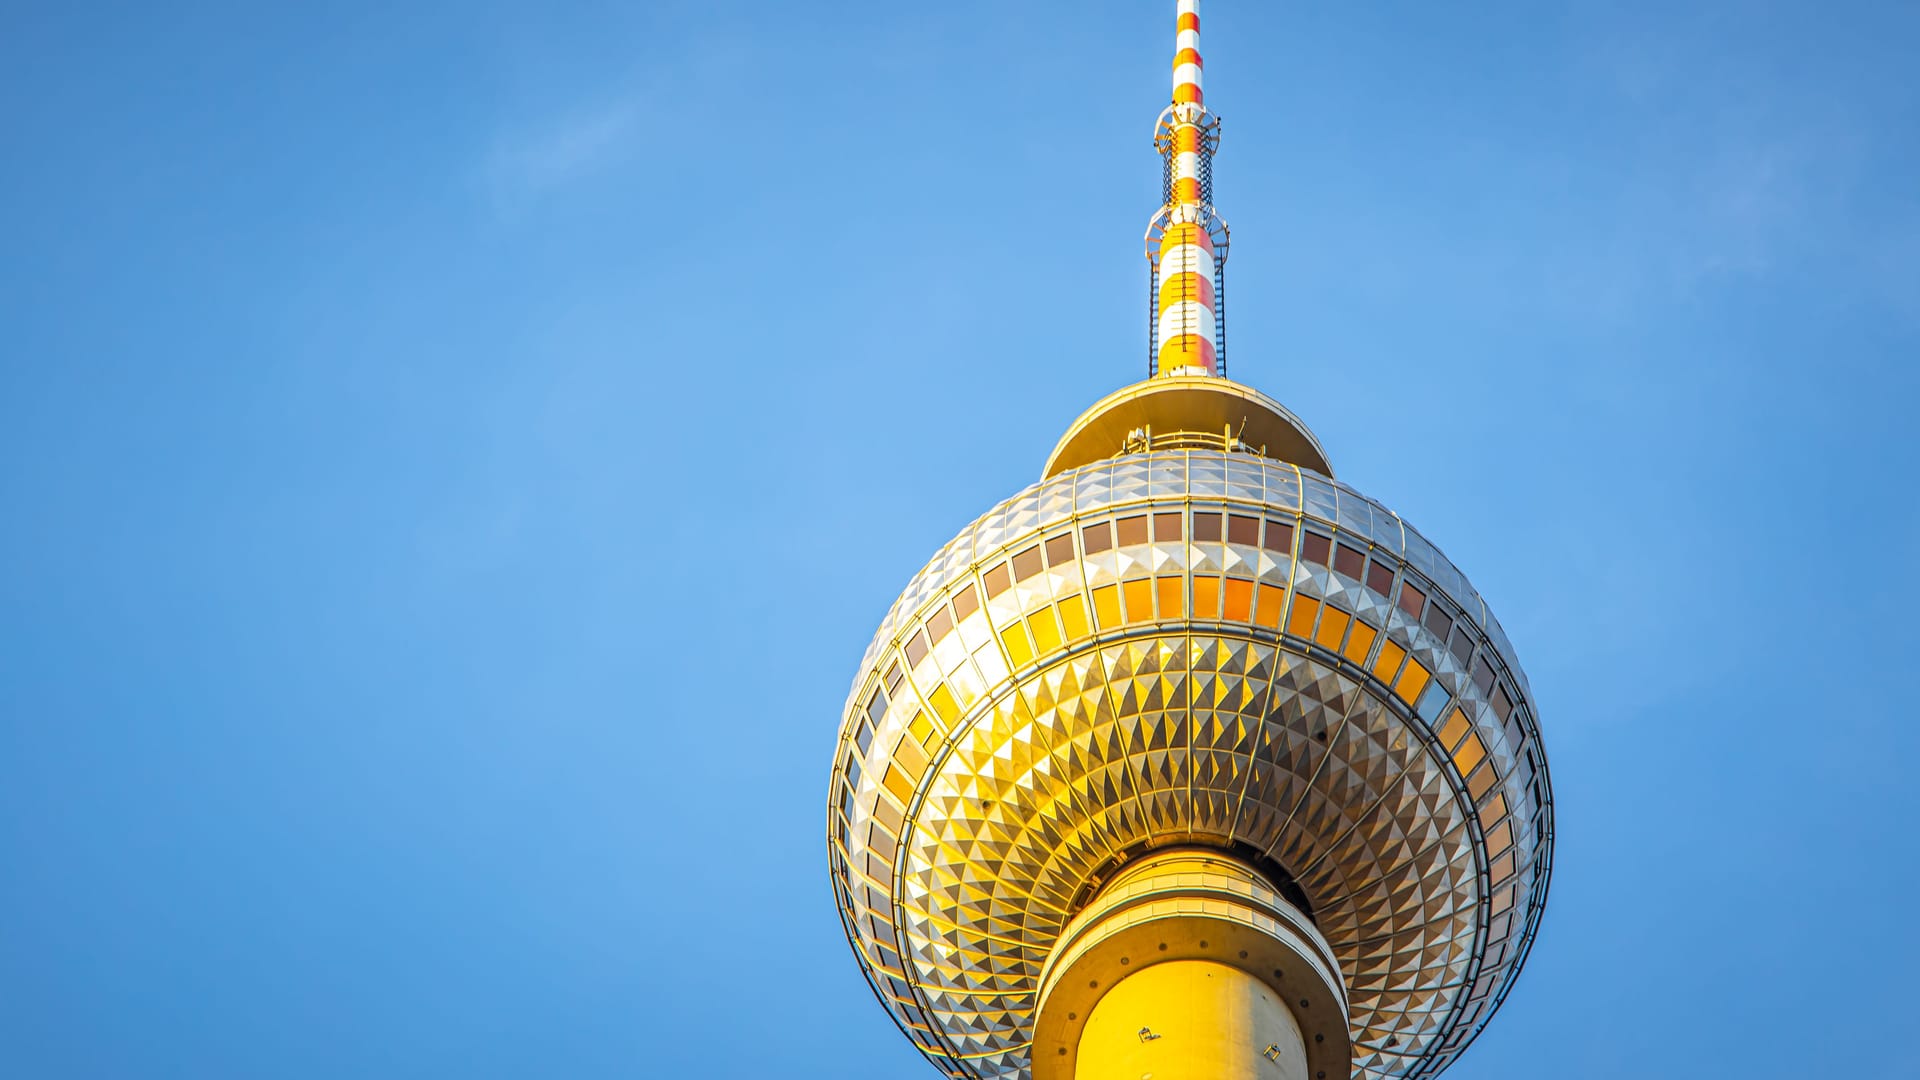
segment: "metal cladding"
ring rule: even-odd
[[[1220,374],[1224,335],[1219,313],[1227,228],[1212,210],[1211,159],[1218,145],[1219,125],[1205,107],[1198,0],[1179,0],[1173,73],[1173,101],[1156,125],[1155,141],[1163,157],[1163,206],[1150,224],[1147,241],[1152,293],[1150,371],[1165,374]]]
[[[1106,886],[1156,852],[1200,849],[1258,871],[1307,919],[1338,967],[1355,1078],[1431,1077],[1456,1059],[1504,1000],[1531,946],[1547,898],[1554,814],[1535,701],[1506,634],[1465,577],[1401,517],[1329,476],[1318,440],[1277,403],[1218,375],[1224,224],[1211,212],[1208,163],[1218,128],[1202,103],[1196,0],[1181,0],[1174,103],[1160,121],[1169,199],[1149,233],[1158,375],[1106,397],[1068,430],[1041,480],[970,523],[912,579],[879,627],[854,679],[835,751],[827,816],[830,874],[844,928],[873,991],[904,1032],[947,1076],[1028,1080],[1042,983],[1074,950],[1055,951]],[[1331,1035],[1321,1053],[1345,1054]]]
[[[1265,855],[1294,876],[1347,981],[1355,1077],[1427,1076],[1447,1065],[1485,1024],[1518,972],[1544,905],[1551,851],[1551,804],[1533,697],[1503,631],[1464,577],[1409,524],[1352,489],[1308,470],[1241,452],[1173,451],[1122,456],[1060,473],[996,506],[960,533],[909,583],[868,648],[846,706],[828,810],[831,875],[847,933],[878,997],[913,1041],[951,1076],[1025,1077],[1038,981],[1061,932],[1104,874],[1151,844],[1201,844]]]

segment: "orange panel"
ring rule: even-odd
[[[1363,664],[1377,636],[1377,631],[1363,621],[1355,619],[1346,645],[1342,652],[1348,659],[1357,664]]]
[[[1320,621],[1319,627],[1314,636],[1314,641],[1329,650],[1338,650],[1350,620],[1348,614],[1331,607],[1326,607]]]
[[[1163,576],[1156,579],[1156,586],[1159,617],[1164,620],[1186,617],[1185,594],[1185,581],[1183,577]]]
[[[1472,774],[1473,770],[1485,757],[1486,752],[1477,734],[1470,733],[1464,742],[1453,754],[1453,760],[1459,773],[1464,777]]]
[[[1288,619],[1287,632],[1295,636],[1305,638],[1310,638],[1315,619],[1321,606],[1318,600],[1302,596],[1296,596]]]
[[[1258,586],[1258,600],[1255,620],[1257,624],[1270,629],[1278,630],[1286,601],[1286,589],[1264,584]]]
[[[1095,610],[1099,627],[1104,630],[1120,626],[1124,620],[1121,612],[1118,586],[1108,585],[1094,589],[1093,595]]]
[[[889,766],[883,782],[886,789],[890,792],[905,806],[909,803],[913,792],[913,785],[897,768]]]
[[[1122,583],[1123,595],[1128,621],[1132,622],[1153,621],[1152,595],[1152,582],[1148,579],[1136,579]]]
[[[1251,620],[1253,608],[1253,582],[1237,579],[1227,579],[1224,586],[1225,608],[1224,617],[1229,620],[1245,622]],[[1262,624],[1271,627],[1277,625],[1277,614],[1276,621]]]
[[[1406,654],[1405,649],[1389,639],[1382,643],[1381,650],[1372,667],[1372,673],[1384,682],[1391,682]]]
[[[1221,578],[1209,576],[1196,576],[1193,580],[1193,614],[1196,619],[1219,619],[1221,608]]]
[[[1416,660],[1410,660],[1394,685],[1395,692],[1409,704],[1415,703],[1431,677],[1429,671]]]

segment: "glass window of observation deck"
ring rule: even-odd
[[[1301,545],[1301,557],[1306,561],[1323,566],[1328,565],[1332,546],[1330,538],[1311,532],[1303,534]]]
[[[1425,593],[1414,585],[1411,581],[1403,581],[1397,603],[1401,610],[1416,620],[1420,617],[1427,598]]]
[[[1045,540],[1045,549],[1048,566],[1055,568],[1063,567],[1075,561],[1074,545],[1071,533],[1064,533]]]
[[[1362,579],[1366,559],[1362,552],[1343,544],[1337,544],[1334,556],[1333,568],[1339,573],[1357,582]]]
[[[1042,568],[1041,549],[1039,545],[1034,545],[1016,554],[1012,561],[1014,578],[1018,581],[1024,581],[1040,572]]]
[[[956,621],[962,621],[979,609],[979,603],[977,591],[973,585],[969,584],[952,601]]]
[[[994,566],[983,575],[983,579],[988,597],[996,598],[1007,591],[1011,586],[1011,578],[1007,563],[1003,562]]]
[[[1392,567],[1376,558],[1369,567],[1366,580],[1367,587],[1384,598],[1390,598],[1395,571]]]

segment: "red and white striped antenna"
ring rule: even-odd
[[[1163,205],[1151,221],[1146,236],[1146,251],[1150,266],[1150,375],[1222,375],[1225,369],[1224,276],[1229,230],[1212,205],[1212,159],[1219,142],[1220,123],[1204,104],[1199,0],[1178,0],[1172,103],[1158,118],[1154,140],[1163,158]]]

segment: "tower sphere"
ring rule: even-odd
[[[1257,1076],[1262,1056],[1293,1077],[1431,1077],[1457,1057],[1498,1008],[1527,954],[1544,906],[1551,864],[1553,809],[1535,702],[1507,635],[1465,576],[1405,519],[1333,477],[1326,452],[1301,422],[1270,398],[1218,374],[1215,311],[1223,287],[1160,303],[1163,319],[1204,314],[1205,341],[1179,327],[1156,338],[1182,362],[1095,404],[1060,440],[1040,481],[981,514],[908,582],[866,650],[847,700],[829,787],[828,843],[833,891],[862,972],[903,1032],[949,1077],[1068,1079],[1181,1056],[1158,1076]],[[1205,222],[1212,204],[1181,200],[1175,163],[1165,215]],[[1197,32],[1197,4],[1181,0],[1181,33]],[[1190,1030],[1196,1009],[1230,1019]],[[1208,124],[1193,87],[1187,122]]]

